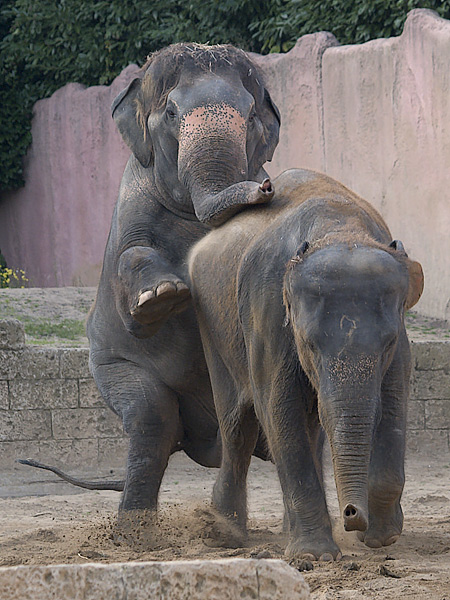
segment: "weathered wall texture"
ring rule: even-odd
[[[420,261],[425,271],[425,291],[417,307],[418,311],[428,316],[450,319],[450,71],[450,23],[428,10],[414,10],[409,15],[402,35],[397,38],[372,41],[361,45],[337,46],[333,37],[323,33],[301,38],[294,49],[286,55],[259,57],[258,62],[265,72],[272,95],[282,114],[282,134],[269,171],[272,176],[289,167],[303,166],[321,170],[338,179],[371,202],[384,216],[395,239],[401,239],[410,255]]]
[[[450,318],[450,129],[450,23],[425,10],[415,10],[409,14],[403,33],[399,38],[377,40],[361,45],[339,47],[332,34],[320,33],[302,37],[292,51],[285,55],[254,56],[265,73],[270,91],[282,114],[281,140],[269,170],[272,176],[289,167],[302,166],[324,171],[337,178],[371,201],[387,219],[394,238],[401,239],[412,256],[423,264],[426,278],[425,292],[417,308],[424,314],[440,318]],[[11,266],[24,268],[35,286],[87,285],[96,283],[113,208],[122,171],[129,153],[120,138],[109,115],[109,104],[116,94],[136,73],[136,67],[130,66],[108,87],[84,88],[77,84],[70,84],[36,105],[33,126],[33,145],[28,155],[25,188],[0,199],[0,246]]]
[[[12,468],[17,458],[33,458],[46,462],[57,460],[58,464],[79,467],[124,467],[128,444],[119,418],[105,405],[89,372],[87,348],[42,348],[24,345],[23,325],[17,320],[0,321],[0,468]]]
[[[323,63],[324,130],[326,155],[325,170],[368,199],[385,217],[394,237],[402,240],[412,256],[421,262],[425,273],[425,293],[417,308],[426,315],[450,319],[450,22],[439,18],[429,11],[413,11],[409,16],[401,38],[374,41],[362,46],[350,46],[331,49],[325,53]]]
[[[118,192],[121,176],[130,153],[116,129],[110,113],[110,106],[114,98],[136,74],[139,68],[130,64],[110,86],[97,86],[88,88],[76,83],[69,84],[54,93],[52,97],[35,103],[32,127],[33,142],[25,161],[26,186],[15,192],[3,195],[0,199],[0,247],[10,267],[24,268],[32,286],[45,287],[72,285],[97,285],[113,209]]]
[[[0,469],[12,469],[17,458],[31,457],[36,460],[71,468],[109,468],[124,467],[126,458],[127,440],[123,433],[120,420],[106,407],[97,390],[88,368],[88,352],[87,348],[69,349],[55,349],[24,346],[23,324],[14,320],[0,321]],[[450,342],[417,342],[411,344],[413,361],[408,421],[407,443],[408,453],[450,455]]]
[[[2,600],[23,600],[28,597],[37,600],[50,600],[56,598],[72,598],[76,600],[100,600],[104,598],[113,598],[117,600],[184,600],[188,598],[199,600],[306,600],[310,597],[309,587],[299,571],[280,560],[250,560],[232,559],[102,564],[30,566],[0,567],[0,585],[2,592]]]

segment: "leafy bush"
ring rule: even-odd
[[[58,88],[73,80],[87,85],[108,84],[126,66],[133,62],[143,64],[147,54],[171,43],[185,41],[235,44],[247,50],[264,53],[289,50],[301,35],[327,29],[334,33],[341,43],[358,43],[372,38],[399,35],[408,11],[417,7],[434,8],[443,17],[450,17],[450,0],[295,0],[145,0],[82,0],[2,0],[0,11],[0,101],[2,108],[0,112],[0,190],[13,189],[23,184],[22,159],[31,141],[31,117],[33,104],[39,99],[49,96]]]
[[[269,52],[286,52],[294,46],[297,39],[303,35],[319,31],[331,31],[341,44],[352,44],[365,42],[371,39],[400,35],[408,12],[415,8],[429,8],[435,10],[442,18],[450,18],[450,0],[324,0],[317,2],[310,0],[274,0],[272,12],[263,19],[250,25],[253,39],[257,41],[262,53]]]

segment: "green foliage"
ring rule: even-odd
[[[23,184],[22,159],[31,141],[31,117],[33,104],[39,99],[47,97],[64,84],[74,80],[86,85],[107,84],[127,65],[133,62],[142,64],[149,53],[174,42],[187,41],[234,44],[248,50],[262,53],[288,51],[301,35],[322,30],[332,31],[341,43],[356,43],[379,37],[387,37],[400,34],[408,11],[415,7],[434,8],[443,17],[450,18],[450,0],[300,0],[117,0],[2,0],[0,11],[0,136],[0,190],[13,189]]]
[[[365,42],[371,39],[396,36],[400,35],[408,12],[415,8],[431,8],[444,18],[450,18],[450,0],[324,0],[317,2],[310,0],[273,0],[272,5],[272,12],[259,22],[252,23],[250,27],[253,37],[261,47],[261,52],[286,52],[294,46],[298,37],[319,31],[328,31],[333,33],[341,44],[352,44]]]

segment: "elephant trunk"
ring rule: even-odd
[[[354,530],[365,531],[368,527],[368,484],[369,466],[374,433],[378,419],[379,399],[360,395],[356,397],[352,394],[350,398],[323,397],[319,395],[319,411],[321,422],[329,438],[331,449],[333,466],[339,502],[345,530],[350,531]]]
[[[205,113],[205,109],[191,112],[184,120],[180,131],[178,159],[178,171],[179,179],[189,191],[197,218],[202,222],[215,226],[220,225],[247,205],[267,202],[272,198],[274,191],[268,178],[261,183],[247,180],[249,175],[246,148],[246,128],[244,120],[233,108],[220,106],[217,110],[220,120],[215,119],[216,114]]]

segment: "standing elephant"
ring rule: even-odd
[[[112,113],[120,132],[133,153],[125,169],[106,247],[102,272],[95,303],[88,319],[87,330],[90,343],[90,368],[104,400],[121,419],[130,442],[125,482],[92,483],[76,480],[56,471],[72,483],[93,489],[124,489],[119,510],[156,509],[160,484],[171,453],[182,449],[194,460],[205,466],[220,466],[221,445],[210,382],[194,310],[191,305],[187,255],[192,245],[209,231],[249,204],[266,203],[273,197],[273,190],[263,166],[272,156],[278,141],[280,117],[257,69],[244,52],[231,46],[206,46],[195,44],[176,44],[152,55],[144,67],[145,76],[133,80],[113,103]],[[34,466],[47,467],[31,461],[24,461]]]
[[[270,205],[242,213],[201,240],[193,249],[190,259],[192,290],[212,384],[223,445],[223,460],[213,492],[213,505],[246,533],[246,475],[261,425],[280,478],[289,530],[288,555],[328,559],[337,558],[340,551],[333,539],[325,498],[321,464],[324,428],[329,440],[340,507],[346,530],[357,530],[368,547],[393,544],[401,533],[403,518],[400,500],[404,484],[405,421],[410,369],[410,352],[404,324],[404,312],[417,302],[424,286],[421,265],[408,258],[400,242],[392,241],[388,228],[374,208],[332,178],[305,170],[290,170],[279,176],[274,183],[278,192]]]

